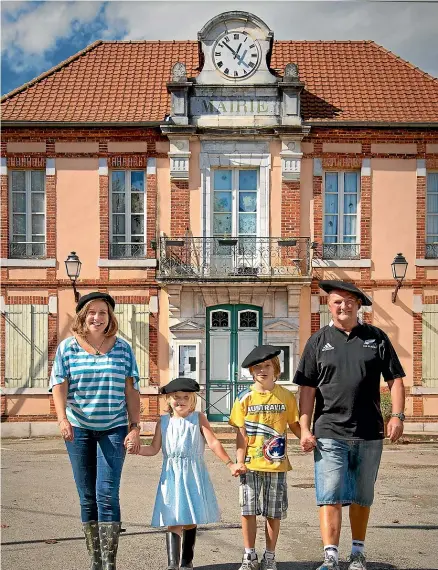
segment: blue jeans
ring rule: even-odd
[[[315,469],[315,480],[316,498],[318,506],[334,504],[348,505],[352,503],[367,507],[372,505],[374,497],[374,487],[380,463],[383,446],[383,440],[341,440],[326,438],[317,438],[317,446],[314,451]]]
[[[74,477],[80,500],[82,522],[96,521],[105,522],[120,522],[120,513],[119,492],[122,469],[125,457],[124,440],[128,431],[128,426],[122,426],[103,431],[96,431],[73,426],[74,437],[73,441],[66,441],[66,445],[73,471]]]

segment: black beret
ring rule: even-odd
[[[199,384],[191,378],[187,377],[179,377],[174,379],[164,386],[160,388],[160,394],[168,394],[173,393],[178,391],[187,392],[199,392],[200,388]]]
[[[115,302],[113,298],[109,294],[102,292],[92,292],[85,295],[80,298],[77,304],[76,309],[76,314],[89,302],[95,300],[104,300],[112,307],[113,311],[115,307]]]
[[[318,285],[322,289],[326,292],[329,293],[334,290],[339,290],[346,291],[353,294],[357,297],[362,301],[362,305],[367,306],[371,306],[372,302],[370,298],[366,295],[358,288],[354,284],[342,281],[334,280],[327,280],[323,281],[320,281]]]
[[[273,358],[281,353],[281,348],[271,345],[261,345],[254,348],[247,356],[244,360],[242,364],[242,368],[248,368],[255,365],[265,361]]]

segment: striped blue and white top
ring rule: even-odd
[[[50,392],[54,386],[68,380],[68,390],[66,410],[67,418],[73,426],[94,430],[105,430],[128,424],[128,420],[125,396],[125,384],[126,378],[131,377],[134,381],[134,387],[139,391],[139,373],[135,357],[131,347],[127,342],[119,337],[110,351],[100,356],[91,355],[82,348],[74,337],[69,337],[60,343],[57,350],[50,379]]]

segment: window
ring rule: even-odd
[[[275,342],[275,346],[277,346],[281,349],[281,353],[279,355],[281,374],[278,380],[279,383],[291,383],[292,381],[293,371],[292,352],[291,350],[292,346],[288,344],[283,344]]]
[[[118,259],[144,257],[146,252],[145,243],[145,172],[141,170],[112,170],[111,175],[111,214],[110,257]]]
[[[230,328],[230,311],[223,311],[219,310],[211,312],[211,328]]]
[[[146,304],[125,304],[116,304],[115,315],[118,321],[119,329],[118,334],[130,344],[135,355],[138,367],[140,379],[140,387],[146,387],[149,383],[149,306]]]
[[[43,388],[48,386],[48,305],[7,305],[5,312],[5,388]]]
[[[39,170],[12,170],[10,178],[10,231],[9,258],[16,258],[45,257],[46,253],[45,191],[45,171]]]
[[[214,171],[212,233],[213,237],[222,238],[229,236],[239,237],[238,253],[242,255],[255,247],[255,239],[258,233],[258,170],[240,169],[227,170],[219,169]],[[230,245],[219,245],[217,253],[226,255],[230,254]]]
[[[427,212],[426,231],[426,258],[438,258],[438,172],[433,172],[427,174],[427,203],[426,208]]]
[[[360,255],[358,210],[359,200],[359,172],[326,172],[324,188],[324,227],[323,250],[323,259],[358,259]]]

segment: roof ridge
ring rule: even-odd
[[[373,40],[367,40],[362,40],[274,40],[274,43],[302,43],[311,44],[309,43],[318,44],[343,44],[341,43],[350,44],[355,44],[374,43]]]
[[[376,48],[381,51],[415,71],[419,73],[425,77],[435,82],[438,82],[438,78],[434,77],[413,64],[409,61],[396,54],[383,46],[372,40],[369,42]]]
[[[85,54],[93,50],[97,46],[102,44],[104,42],[101,40],[97,40],[91,44],[90,44],[75,54],[71,56],[65,60],[59,63],[47,71],[43,72],[43,73],[6,94],[1,97],[0,101],[1,103],[23,91],[32,86],[43,79],[49,76],[80,57]]]
[[[198,40],[185,39],[187,40],[100,40],[102,44],[133,44],[137,43],[141,44],[146,43],[152,43],[156,44],[159,43],[163,44],[165,43],[169,44],[186,43],[193,43],[197,44]]]

